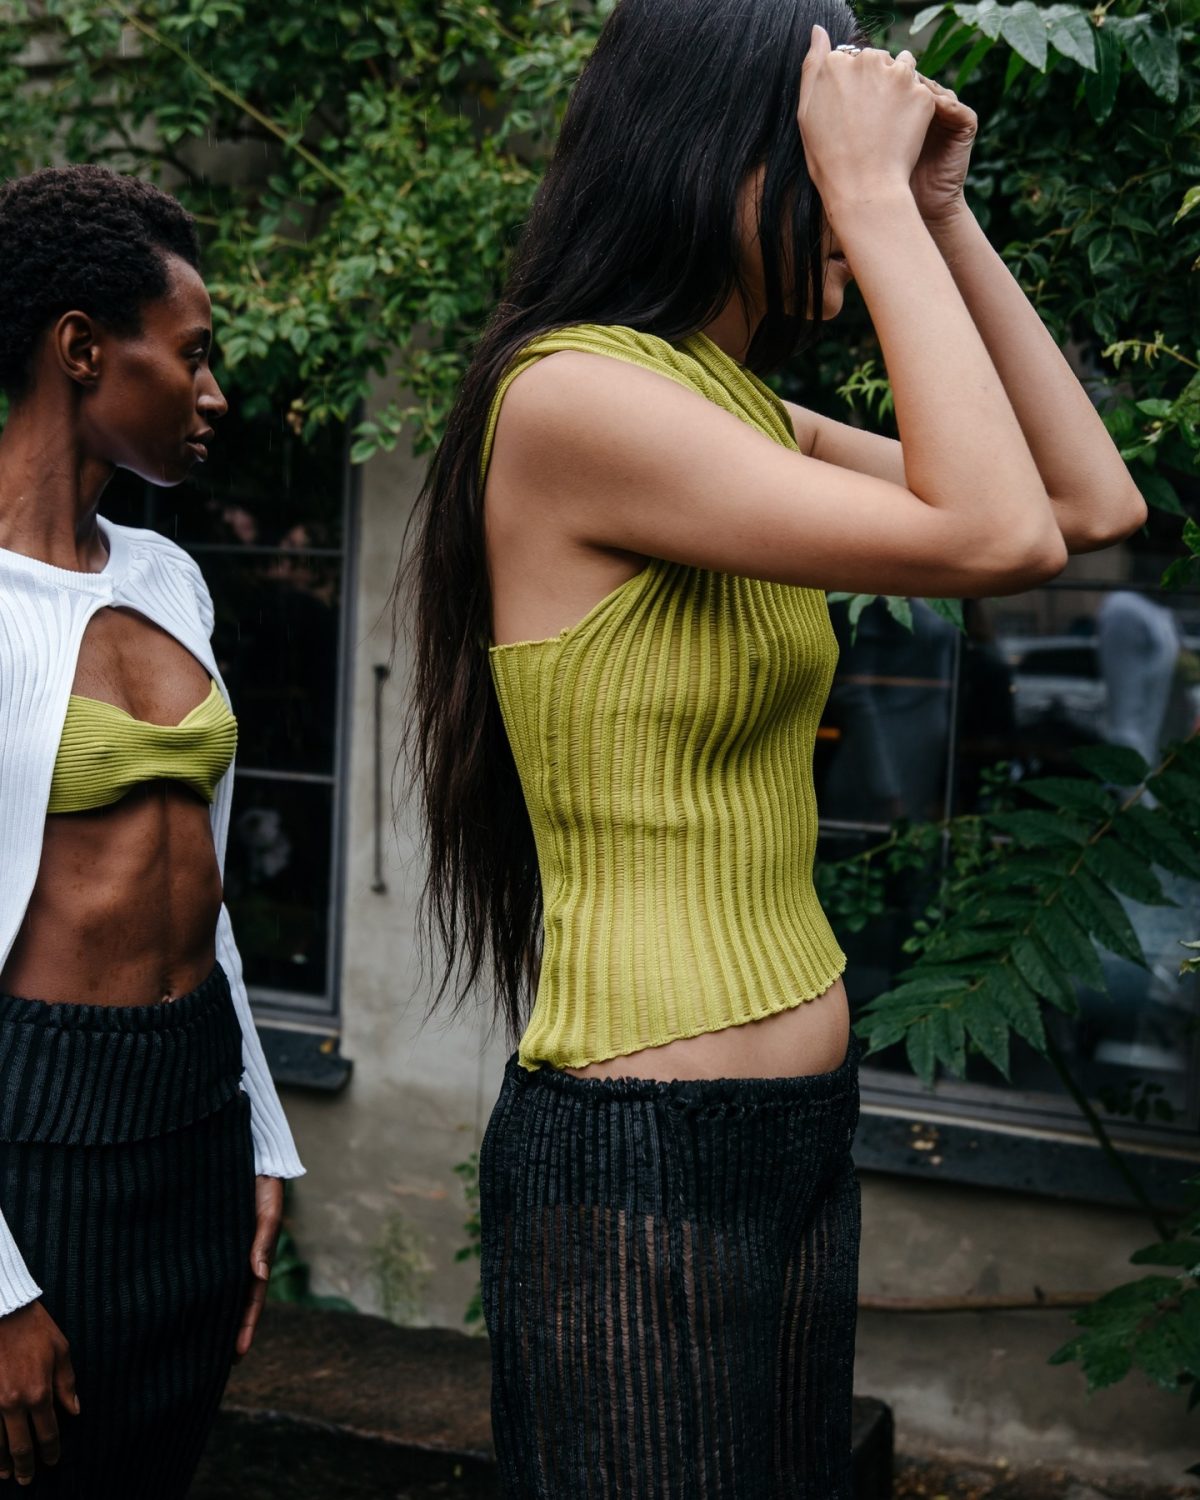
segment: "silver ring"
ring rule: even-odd
[[[845,53],[849,55],[859,55],[864,49],[860,46],[849,42],[844,44],[840,44],[833,48],[834,51]]]

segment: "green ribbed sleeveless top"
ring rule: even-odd
[[[812,766],[816,732],[836,664],[837,648],[823,592],[653,560],[557,637],[490,647],[491,671],[536,840],[544,907],[544,946],[536,1000],[518,1052],[523,1066],[579,1066],[775,1014],[825,992],[846,963],[817,899],[812,878],[817,832]],[[486,476],[501,404],[511,381],[538,358],[567,349],[612,356],[676,381],[790,449],[798,449],[785,407],[765,386],[700,333],[675,344],[625,328],[578,325],[538,338],[523,350],[498,386],[483,444],[482,471]]]

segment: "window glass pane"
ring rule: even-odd
[[[281,420],[244,422],[232,416],[219,424],[208,462],[195,470],[188,482],[174,490],[157,492],[158,528],[187,546],[212,545],[339,549],[343,546],[344,430],[334,425],[304,444]]]
[[[951,642],[917,610],[918,632],[905,640],[875,605],[864,614],[857,645],[845,641],[844,611],[832,611],[844,648],[818,753],[818,790],[823,825],[822,860],[844,859],[878,843],[879,834],[838,826],[858,822],[885,826],[898,816],[936,820],[947,758],[951,765],[950,803],[958,814],[982,810],[985,770],[1005,761],[1015,782],[1034,775],[1083,775],[1070,752],[1083,745],[1106,742],[1130,745],[1149,760],[1200,725],[1200,597],[1159,592],[1124,578],[1049,588],[1015,598],[965,603],[966,631],[957,654],[958,694],[954,725],[942,683],[955,669]],[[1046,1020],[1082,1089],[1116,1108],[1116,1123],[1137,1121],[1129,1107],[1146,1098],[1149,1123],[1194,1129],[1198,1110],[1195,1013],[1200,981],[1179,976],[1180,940],[1200,935],[1200,886],[1157,871],[1174,906],[1150,907],[1119,896],[1147,954],[1147,969],[1100,951],[1105,992],[1079,985],[1077,1018],[1046,1011]],[[888,882],[882,907],[857,934],[835,924],[849,958],[847,986],[855,1008],[891,986],[909,960],[901,946],[934,892],[937,870],[921,879],[908,872]],[[979,1056],[968,1058],[967,1085],[987,1089],[992,1101],[1012,1097],[1014,1119],[1035,1107],[1076,1120],[1077,1114],[1052,1066],[1014,1036],[1011,1089]],[[912,1078],[902,1043],[871,1059],[870,1067]],[[1155,1100],[1176,1112],[1172,1123],[1155,1114]],[[962,1085],[946,1084],[942,1095],[962,1096]],[[1154,571],[1153,560],[1124,571]]]
[[[281,551],[248,557],[225,553],[205,553],[199,558],[215,603],[214,650],[239,718],[238,764],[240,768],[333,774],[338,708],[338,638],[341,582],[341,560]]]
[[[845,606],[834,605],[831,614],[840,649],[839,665],[819,735],[814,769],[821,817],[828,821],[884,825],[896,818],[938,819],[943,813],[953,702],[952,686],[957,647],[957,630],[921,601],[913,601],[913,631],[893,619],[880,602],[863,612],[853,641]]]
[[[309,783],[292,783],[239,776],[236,780],[226,866],[226,896],[249,985],[316,995],[325,993],[331,870],[332,787]]]
[[[1079,774],[1070,752],[1077,747],[1103,742],[1128,745],[1152,762],[1167,743],[1188,736],[1200,722],[1200,599],[1194,596],[1145,591],[1118,584],[1104,588],[1056,588],[1012,599],[967,604],[968,637],[963,654],[956,801],[959,812],[976,809],[982,768],[999,760],[1012,761],[1015,777],[1033,774]]]

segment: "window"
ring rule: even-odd
[[[1200,727],[1200,594],[1160,593],[1156,582],[1170,557],[1149,551],[1140,545],[1075,559],[1062,579],[1027,596],[966,603],[966,634],[961,634],[925,605],[914,601],[914,631],[905,630],[878,604],[865,611],[852,644],[844,607],[832,610],[843,653],[818,742],[815,770],[822,821],[821,858],[838,859],[874,845],[895,819],[934,820],[978,808],[986,769],[1006,761],[1015,776],[1080,774],[1069,753],[1077,746],[1104,741],[1130,745],[1152,762],[1163,745]],[[1046,1017],[1080,1085],[1089,1096],[1118,1106],[1103,1117],[1111,1132],[1150,1152],[1194,1151],[1200,1108],[1196,978],[1179,977],[1180,939],[1200,935],[1200,886],[1159,872],[1177,907],[1147,907],[1122,898],[1149,960],[1149,971],[1102,952],[1107,994],[1079,985],[1080,1015]],[[863,1071],[864,1106],[878,1112],[989,1124],[997,1129],[1088,1135],[1078,1110],[1047,1061],[1014,1036],[1010,1086],[980,1057],[970,1058],[966,1080],[941,1079],[932,1096],[912,1075],[900,1044],[873,1058]],[[851,1005],[860,1005],[890,986],[906,960],[900,946],[931,893],[910,881],[889,891],[888,907],[859,934],[843,934]],[[1171,1108],[1174,1119],[1120,1112],[1148,1083]]]
[[[122,474],[104,499],[103,513],[118,522],[153,527],[176,540],[198,559],[215,604],[214,650],[239,718],[239,744],[226,870],[226,893],[255,1009],[264,1017],[320,1023],[336,1019],[346,724],[348,612],[353,596],[350,568],[350,485],[343,430],[333,429],[304,443],[280,420],[248,421],[232,415],[223,422],[209,463],[183,487],[169,491],[141,485]]]

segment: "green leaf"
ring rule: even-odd
[[[1000,34],[1016,54],[1039,71],[1044,71],[1048,48],[1047,30],[1042,13],[1032,0],[1019,0],[1003,12],[1000,30]]]
[[[1091,939],[1060,901],[1051,906],[1043,909],[1034,920],[1033,930],[1046,949],[1058,959],[1067,971],[1094,989],[1102,991],[1106,988],[1102,967]]]
[[[1112,233],[1102,233],[1089,241],[1087,251],[1089,266],[1093,273],[1097,272],[1111,259],[1115,241]]]
[[[886,608],[890,616],[905,629],[911,631],[913,627],[913,617],[911,605],[905,597],[885,596],[884,600]]]
[[[1126,49],[1134,66],[1153,93],[1168,103],[1174,103],[1179,94],[1180,70],[1178,46],[1174,34],[1162,31],[1151,25],[1144,25],[1130,30],[1125,37]]]
[[[985,821],[1000,832],[1008,835],[1025,848],[1068,843],[1082,845],[1089,836],[1089,829],[1074,819],[1038,810],[1021,810],[1015,812],[988,814]]]
[[[1110,793],[1095,782],[1085,778],[1045,777],[1021,782],[1022,790],[1054,807],[1069,810],[1089,818],[1106,817],[1113,809],[1113,799]]]
[[[1146,778],[1149,768],[1139,753],[1126,746],[1103,744],[1079,748],[1071,752],[1077,763],[1099,778],[1118,786],[1137,786]]]
[[[1094,35],[1096,71],[1088,75],[1085,84],[1085,97],[1094,121],[1101,125],[1110,115],[1116,99],[1121,73],[1121,49],[1119,40],[1107,26],[1100,26]]]
[[[988,973],[981,988],[995,1004],[1012,1029],[1037,1051],[1044,1054],[1046,1047],[1046,1039],[1040,1006],[1035,996],[1014,967],[1003,963]]]
[[[1087,70],[1094,72],[1097,68],[1095,30],[1085,11],[1069,5],[1054,5],[1044,13],[1049,26],[1049,41],[1060,54]]]
[[[981,0],[977,5],[960,5],[956,7],[961,17],[970,24],[974,25],[984,36],[993,41],[999,39],[1005,9],[995,0]]]
[[[968,1034],[981,1053],[1007,1080],[1010,1076],[1009,1039],[1010,1027],[1003,1010],[995,1001],[994,995],[985,984],[965,997],[962,1014]]]
[[[1189,1238],[1179,1238],[1145,1247],[1134,1252],[1130,1257],[1131,1263],[1177,1266],[1189,1269],[1200,1266],[1200,1240]]]
[[[927,1087],[932,1087],[936,1068],[936,1045],[935,1028],[931,1018],[916,1022],[908,1031],[905,1040],[907,1058],[912,1069]]]
[[[1029,987],[1066,1013],[1074,1013],[1077,1007],[1073,986],[1058,961],[1038,942],[1030,938],[1021,938],[1012,947],[1012,958],[1014,965]]]
[[[946,8],[945,2],[927,6],[921,10],[913,17],[910,27],[910,35],[914,35],[925,29],[935,18],[943,14]]]
[[[975,43],[960,64],[955,74],[953,85],[955,92],[962,92],[984,59],[996,44],[991,38],[984,36]]]
[[[1146,960],[1140,942],[1124,909],[1110,891],[1086,870],[1080,869],[1074,879],[1062,887],[1061,899],[1081,926],[1111,952],[1146,968]]]
[[[1186,514],[1173,485],[1162,475],[1152,470],[1143,469],[1136,477],[1140,492],[1148,505],[1163,512],[1181,517]]]
[[[928,599],[924,601],[937,615],[953,624],[961,631],[965,631],[965,626],[963,610],[963,601],[956,599]]]
[[[1177,223],[1187,215],[1200,204],[1200,185],[1194,185],[1187,190],[1180,206],[1172,222]]]
[[[1107,885],[1145,905],[1176,905],[1163,890],[1160,882],[1144,859],[1130,852],[1113,839],[1103,839],[1087,847],[1084,852],[1084,862],[1091,871]]]

